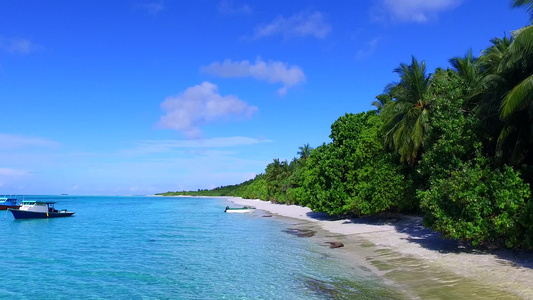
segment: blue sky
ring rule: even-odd
[[[0,4],[0,106],[2,114],[0,130],[0,194],[68,194],[134,195],[179,190],[193,190],[243,182],[262,172],[273,158],[292,159],[300,146],[308,143],[313,147],[329,142],[330,126],[341,115],[369,110],[374,97],[382,92],[386,85],[398,79],[392,70],[402,62],[409,63],[412,55],[425,61],[430,72],[437,67],[449,67],[449,58],[463,55],[471,48],[476,55],[489,45],[489,40],[530,23],[526,11],[511,8],[510,0],[482,0],[262,1],[218,0],[192,1],[110,1],[2,0]]]

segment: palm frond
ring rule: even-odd
[[[531,127],[527,126],[521,126],[512,152],[510,158],[510,162],[513,164],[517,163],[523,160],[529,149],[530,141],[528,138],[530,135],[529,128]]]
[[[420,62],[412,55],[411,65],[402,63],[393,71],[399,75],[400,79],[398,83],[390,84],[387,89],[388,93],[393,99],[390,103],[386,104],[381,111],[380,116],[384,119],[385,144],[387,147],[392,148],[400,155],[400,161],[406,161],[412,165],[418,156],[426,131],[427,123],[427,119],[424,111],[427,111],[427,107],[424,108],[427,95],[430,88],[430,82],[431,76],[426,75],[426,68],[424,60]]]
[[[497,140],[496,149],[496,156],[498,157],[502,157],[503,155],[504,149],[503,149],[506,144],[506,142],[511,135],[516,132],[517,129],[514,124],[507,123],[503,128],[500,133]]]
[[[531,66],[533,63],[533,24],[522,29],[518,35],[513,41],[508,48],[498,68],[498,73],[505,73],[510,71],[508,70],[514,70],[523,68],[525,66]]]
[[[511,115],[517,111],[525,108],[533,103],[533,74],[532,74],[513,88],[505,97],[501,105],[501,116],[502,120],[508,119]]]
[[[476,64],[478,59],[474,57],[471,48],[464,57],[455,57],[449,60],[450,63],[455,70],[464,81],[472,87],[476,85],[478,81],[480,76],[480,72]]]
[[[528,12],[530,13],[530,17],[533,22],[533,0],[513,0],[513,4],[512,7],[525,7]]]
[[[504,38],[495,38],[490,41],[493,45],[481,52],[483,53],[478,60],[478,64],[483,74],[491,74],[495,73],[497,69],[507,50],[511,43],[511,39],[504,36]]]

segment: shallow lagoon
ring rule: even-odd
[[[387,286],[367,269],[350,266],[333,254],[332,250],[312,239],[297,237],[286,232],[293,225],[279,218],[264,218],[261,212],[250,214],[224,214],[224,208],[228,203],[222,199],[197,198],[35,196],[26,196],[25,200],[44,200],[57,201],[56,208],[76,211],[75,217],[54,219],[14,220],[9,212],[2,221],[4,236],[0,241],[0,248],[5,255],[2,262],[5,284],[0,286],[0,298],[13,299],[102,299],[117,298],[140,299],[391,299],[402,298],[394,286]]]

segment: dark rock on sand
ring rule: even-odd
[[[326,242],[324,243],[330,244],[330,248],[337,248],[344,247],[344,244],[341,242]]]

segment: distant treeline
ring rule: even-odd
[[[394,70],[399,76],[399,81],[388,85],[372,104],[376,110],[342,116],[331,125],[331,141],[313,149],[307,144],[299,148],[298,155],[290,161],[275,159],[266,168],[265,172],[241,184],[191,192],[165,193],[161,195],[237,196],[305,206],[317,212],[324,212],[333,215],[372,215],[387,211],[422,214],[426,225],[450,238],[469,241],[474,245],[533,248],[533,202],[530,197],[533,178],[533,58],[533,25],[516,32],[510,37],[496,38],[490,41],[491,45],[476,58],[469,50],[465,56],[450,58],[451,68],[443,69],[439,68],[428,75],[424,61],[419,61],[413,57],[410,64],[402,64]],[[517,1],[513,3],[532,11],[533,1]]]

